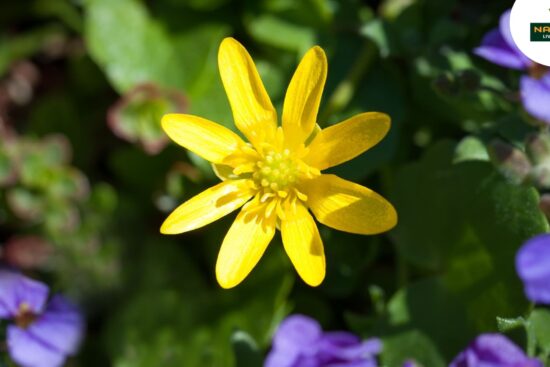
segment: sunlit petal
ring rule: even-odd
[[[323,170],[337,165],[352,159],[374,146],[384,137],[389,130],[390,126],[390,119],[388,115],[376,112],[369,112],[360,114],[335,125],[329,127],[319,132],[308,147],[309,151],[308,155],[304,158],[304,162],[320,170]]]
[[[235,152],[238,148],[246,143],[236,134],[223,126],[208,120],[196,116],[183,114],[168,114],[163,116],[161,124],[164,130],[170,138],[178,144],[211,162],[220,163],[227,157]]]
[[[321,98],[327,74],[327,60],[324,52],[320,47],[316,46],[308,51],[300,63],[291,81],[285,96],[282,119],[282,124],[287,142],[288,146],[294,147],[302,143],[309,137],[315,126]]]
[[[239,130],[257,147],[264,141],[271,141],[275,133],[277,122],[276,112],[266,91],[252,59],[246,50],[239,42],[232,38],[225,38],[219,47],[218,61],[221,78],[231,106],[235,123]]]
[[[243,179],[241,180],[228,180],[210,188],[195,196],[175,209],[164,222],[161,227],[161,233],[166,234],[176,234],[186,232],[207,225],[237,209],[249,200],[253,195],[253,191],[249,180]]]
[[[302,279],[310,286],[318,286],[323,280],[325,276],[325,258],[323,244],[316,224],[313,218],[305,206],[298,204],[294,213],[287,213],[285,219],[281,223],[281,231],[284,247],[296,270]]]
[[[308,197],[307,204],[314,214],[318,221],[330,227],[347,232],[361,234],[377,234],[393,228],[397,222],[397,213],[391,204],[377,193],[365,187],[340,178],[334,175],[322,175],[303,185],[302,190]]]
[[[275,231],[275,221],[276,215],[266,219],[261,211],[257,211],[257,208],[252,205],[241,211],[232,225],[225,237],[218,255],[216,266],[216,274],[219,284],[224,288],[231,288],[239,284],[251,271],[260,259],[274,235]]]

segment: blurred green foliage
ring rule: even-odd
[[[474,57],[471,52],[509,4],[498,1],[378,0],[157,0],[28,0],[0,5],[0,241],[3,261],[47,279],[54,288],[70,293],[82,303],[90,324],[82,352],[70,365],[86,366],[260,366],[279,321],[292,311],[315,316],[326,329],[349,329],[365,337],[380,336],[384,342],[382,365],[396,367],[411,358],[428,367],[445,366],[476,334],[498,330],[497,316],[507,320],[520,317],[527,330],[510,334],[520,345],[527,339],[544,359],[550,352],[550,314],[545,309],[530,310],[514,270],[514,255],[521,244],[532,235],[548,231],[548,221],[539,208],[539,192],[546,187],[536,179],[514,176],[514,164],[495,153],[495,140],[542,166],[532,134],[540,130],[522,110],[516,98],[518,76]],[[159,127],[159,117],[168,112],[183,112],[199,115],[235,129],[217,68],[217,50],[222,38],[232,35],[242,42],[251,53],[276,107],[280,110],[287,84],[306,49],[318,43],[328,52],[329,73],[318,124],[326,127],[362,111],[382,111],[392,116],[392,129],[382,143],[363,155],[333,170],[336,174],[367,185],[391,200],[399,214],[399,225],[386,235],[355,236],[321,227],[327,255],[327,280],[317,289],[306,287],[297,276],[277,239],[249,278],[237,288],[226,292],[217,286],[213,276],[216,254],[232,217],[185,235],[164,238],[158,231],[163,219],[175,206],[217,181],[208,163],[168,142]]]

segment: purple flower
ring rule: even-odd
[[[516,256],[516,271],[523,282],[526,295],[528,299],[535,303],[550,304],[550,234],[541,234],[530,239],[521,247]]]
[[[363,341],[353,334],[346,332],[323,332],[318,322],[308,317],[301,315],[291,315],[281,323],[274,337],[273,347],[266,360],[265,367],[373,367],[377,366],[375,355],[381,352],[381,342],[375,338]]]
[[[507,10],[500,17],[499,27],[488,32],[483,39],[481,46],[475,49],[474,53],[483,58],[491,62],[501,66],[514,69],[525,70],[532,66],[533,62],[524,55],[515,44],[512,37],[510,27],[510,16],[511,10]]]
[[[57,294],[47,303],[48,286],[12,271],[1,269],[0,274],[0,318],[14,320],[14,323],[7,327],[7,345],[11,358],[22,367],[56,367],[62,365],[66,357],[76,353],[83,333],[84,323],[80,312],[63,297]]]
[[[504,336],[500,334],[482,334],[475,339],[471,344],[452,361],[449,367],[543,367],[542,362],[537,359],[527,357],[521,349]]]
[[[530,76],[522,76],[520,83],[521,98],[525,110],[531,115],[538,119],[550,124],[550,73],[547,73],[538,79]]]

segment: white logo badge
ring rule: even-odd
[[[519,49],[530,59],[535,62],[543,65],[550,66],[550,1],[532,0],[517,0],[512,8],[510,19],[510,27],[512,38]]]

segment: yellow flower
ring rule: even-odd
[[[352,159],[378,143],[389,130],[390,120],[387,115],[375,112],[363,113],[320,131],[316,127],[316,120],[327,71],[327,61],[324,51],[317,46],[310,49],[300,63],[291,81],[285,96],[282,118],[282,126],[278,126],[276,113],[250,56],[244,47],[233,38],[225,38],[220,46],[218,60],[221,76],[232,110],[235,123],[249,143],[227,128],[197,116],[181,114],[168,114],[162,118],[162,127],[171,139],[185,148],[212,162],[216,173],[223,181],[192,198],[175,209],[163,223],[160,231],[165,234],[178,234],[204,226],[242,207],[224,239],[216,263],[216,278],[223,288],[230,288],[239,284],[256,265],[274,236],[277,227],[281,232],[284,248],[299,275],[309,286],[318,286],[324,278],[326,265],[323,245],[317,226],[310,212],[323,224],[336,229],[357,234],[376,234],[391,229],[397,223],[397,214],[391,204],[370,189],[321,171]]]

